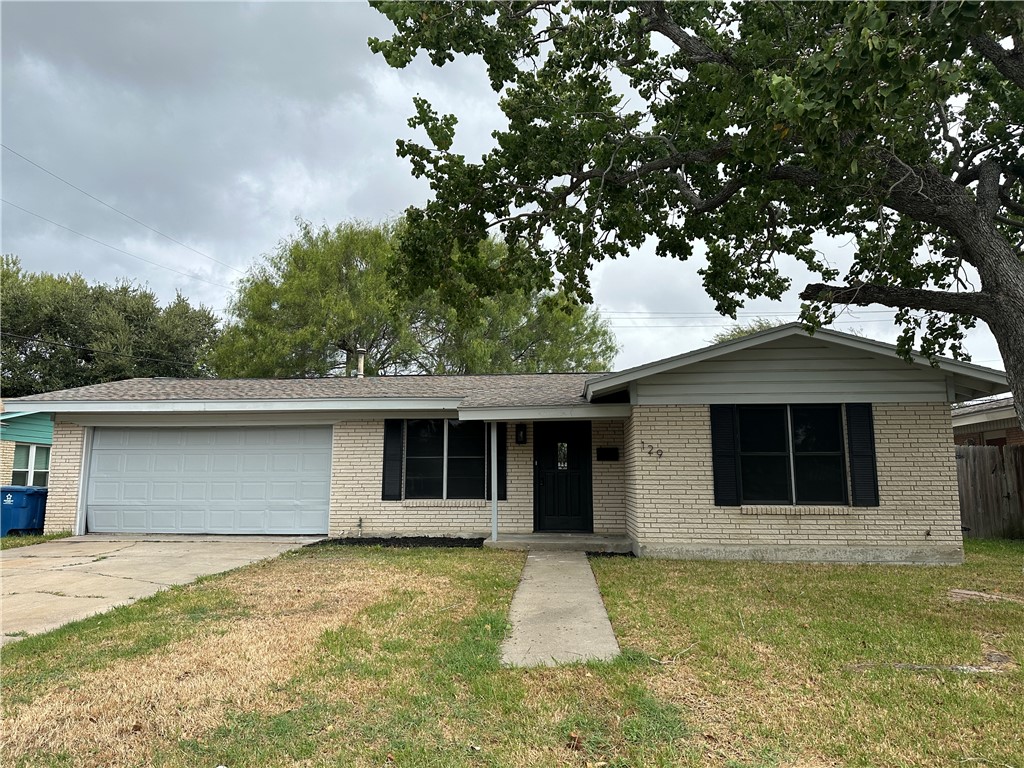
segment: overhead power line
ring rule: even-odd
[[[715,318],[724,318],[721,314],[713,311],[703,312],[640,311],[626,311],[604,310],[599,309],[600,314],[604,317],[615,317],[621,319],[642,319],[648,317],[659,319],[682,318],[698,318],[702,317]],[[798,312],[794,311],[788,312],[750,312],[739,316],[735,322],[741,322],[745,319],[755,319],[763,317],[776,317],[787,318],[795,316]],[[857,310],[858,314],[890,314],[895,310]]]
[[[99,350],[87,347],[31,336],[26,336],[8,332],[4,332],[2,336],[8,336],[26,341],[31,341],[52,346],[58,346],[76,350],[84,351],[96,354],[100,354],[140,361],[165,363],[175,365],[189,367],[193,366],[194,362],[179,361],[126,354],[111,351]]]
[[[47,222],[53,225],[108,248],[157,267],[167,270],[194,280],[231,290],[230,286],[203,278],[196,275],[175,269],[129,252],[104,242],[52,220],[0,197],[0,202]]]
[[[205,258],[229,268],[240,274],[245,273],[228,263],[208,255],[165,233],[158,230],[86,191],[13,149],[5,144],[0,143],[0,147],[4,149],[84,195],[126,218],[163,237]]]

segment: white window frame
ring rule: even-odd
[[[37,473],[44,473],[46,476],[46,482],[42,487],[48,487],[50,468],[50,461],[52,457],[52,446],[28,443],[15,443],[15,449],[19,446],[24,446],[28,447],[28,461],[26,467],[21,467],[15,466],[13,462],[16,462],[17,451],[15,450],[15,455],[12,459],[12,471],[11,483],[14,484],[14,473],[25,472],[27,481],[24,485],[29,486],[39,485],[33,482]],[[46,465],[46,469],[35,469],[36,448],[44,448],[48,450]]]

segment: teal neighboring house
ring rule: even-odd
[[[0,485],[48,486],[50,454],[53,437],[53,426],[52,415],[48,413],[10,411],[0,413]]]

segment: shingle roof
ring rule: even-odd
[[[961,404],[957,404],[952,407],[953,417],[959,417],[977,413],[1010,408],[1014,407],[1014,398],[1011,394],[1009,397],[1001,396],[995,398],[991,398],[978,402],[973,401]]]
[[[604,374],[583,373],[579,374],[526,374],[447,376],[396,376],[357,378],[280,379],[203,379],[139,378],[44,393],[8,400],[10,404],[18,403],[18,408],[32,404],[80,402],[114,402],[268,400],[309,400],[413,398],[443,398],[460,399],[462,407],[515,406],[534,407],[586,404],[583,394],[585,382]]]

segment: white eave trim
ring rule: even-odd
[[[1009,405],[998,408],[966,414],[958,415],[954,409],[952,419],[954,428],[977,424],[981,424],[1011,419],[1016,420],[1016,412],[1013,405]]]
[[[523,421],[616,419],[627,418],[631,412],[631,404],[582,404],[567,406],[519,406],[459,408],[459,419],[469,421]]]
[[[32,405],[38,412],[57,413],[181,413],[244,413],[261,412],[265,413],[310,412],[356,412],[427,411],[456,411],[463,397],[453,398],[371,398],[319,399],[225,400],[191,401],[187,400],[125,401],[67,401],[37,402]]]
[[[639,379],[673,370],[792,336],[801,336],[812,339],[820,338],[828,342],[885,357],[894,356],[899,359],[896,346],[827,329],[818,329],[812,337],[798,322],[786,325],[648,364],[589,380],[585,384],[584,396],[588,399],[621,389],[626,385]],[[913,353],[912,362],[917,366],[947,373],[964,380],[971,389],[990,394],[1010,391],[1005,372],[945,358],[937,358],[937,366],[932,366],[926,358]]]

